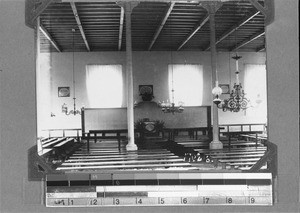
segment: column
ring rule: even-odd
[[[212,86],[214,87],[215,84],[217,84],[217,68],[216,70],[217,64],[216,41],[215,28],[215,14],[218,9],[222,6],[222,3],[218,2],[207,2],[200,5],[203,7],[207,10],[209,14],[210,32],[210,41],[211,59],[212,79]],[[220,143],[219,136],[219,127],[218,114],[218,110],[217,106],[213,103],[212,104],[212,108],[213,108],[212,112],[213,122],[213,140],[210,144],[210,149],[223,149],[223,145],[221,141]]]
[[[126,147],[127,151],[132,151],[137,150],[137,147],[134,140],[134,109],[133,88],[133,82],[132,61],[132,49],[131,28],[131,15],[133,8],[139,3],[135,2],[122,2],[118,3],[118,5],[124,8],[126,24],[126,68],[127,90],[127,115],[128,137],[128,143]]]

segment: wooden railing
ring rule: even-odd
[[[278,162],[277,151],[277,145],[268,141],[267,139],[263,140],[262,138],[264,146],[267,146],[267,150],[264,155],[265,156],[262,156],[260,160],[259,160],[250,168],[249,172],[271,172],[273,176],[273,178],[277,177],[278,171],[277,166]],[[261,169],[266,163],[267,165],[267,169]]]
[[[71,129],[45,129],[41,131],[49,133],[48,134],[47,138],[56,137],[72,137],[77,139],[78,141],[82,135],[82,133],[81,128],[73,128]],[[59,133],[59,135],[54,135],[54,132]],[[70,134],[70,132],[76,132],[76,134]],[[69,132],[68,136],[67,133],[67,132]]]
[[[218,126],[222,127],[220,133],[227,132],[244,132],[261,131],[266,132],[266,124],[264,123],[252,123],[250,124],[221,124]]]

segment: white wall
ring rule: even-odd
[[[155,101],[161,101],[169,99],[168,94],[168,72],[167,68],[169,63],[185,63],[189,64],[198,63],[204,66],[204,81],[203,105],[211,105],[212,101],[211,87],[210,52],[172,52],[172,57],[170,52],[133,52],[133,68],[134,90],[133,94],[135,100],[141,101],[138,91],[138,86],[145,84],[153,85],[154,91]],[[61,113],[61,107],[65,102],[71,110],[73,105],[72,68],[72,53],[53,53],[51,54],[42,54],[42,62],[50,61],[50,71],[49,82],[51,85],[50,97],[44,108],[47,112],[43,111],[40,125],[45,129],[52,128],[80,128],[80,116],[67,116]],[[75,65],[76,97],[77,108],[81,108],[82,106],[89,107],[87,98],[85,69],[85,65],[90,64],[123,64],[125,73],[125,52],[105,52],[79,53],[75,52]],[[220,84],[231,84],[231,89],[235,81],[235,61],[231,58],[235,53],[218,53],[218,75]],[[236,113],[228,112],[225,113],[220,110],[220,124],[249,123],[266,123],[266,116],[260,117],[251,117],[243,112]],[[239,62],[241,71],[245,63],[261,64],[265,64],[265,53],[254,53],[240,53],[243,57]],[[70,86],[71,90],[71,97],[58,97],[57,91],[59,86]],[[124,93],[123,107],[126,107],[126,91]],[[240,74],[241,83],[243,83],[244,72],[242,70]],[[222,98],[228,98],[230,95],[222,95]],[[41,69],[41,73],[47,73],[45,69]],[[50,117],[51,112],[55,114],[55,117]]]

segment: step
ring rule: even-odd
[[[123,161],[135,159],[137,160],[150,159],[179,159],[179,157],[174,155],[170,155],[166,156],[167,155],[162,155],[160,156],[144,156],[134,157],[136,156],[119,157],[119,156],[107,158],[75,158],[69,159],[65,161],[66,163],[69,162],[90,162],[95,161],[99,162],[106,161],[110,161],[125,160]]]

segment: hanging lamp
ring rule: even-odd
[[[222,95],[222,90],[216,83],[216,87],[213,89],[212,93],[213,93],[215,98],[214,98],[213,102],[217,105],[217,107],[221,109],[225,112],[227,111],[234,112],[239,112],[240,110],[244,110],[248,108],[250,104],[249,103],[250,101],[245,97],[245,93],[239,80],[239,64],[238,60],[242,58],[242,56],[239,56],[236,51],[235,55],[231,58],[235,60],[235,64],[236,70],[235,69],[236,78],[236,82],[235,82],[232,90],[228,99],[222,100],[220,98],[221,93]],[[236,32],[235,35],[235,44],[237,47],[236,36]]]
[[[72,59],[72,63],[73,79],[73,95],[74,93],[73,100],[74,101],[73,106],[74,108],[68,112],[68,108],[66,104],[64,103],[62,106],[62,112],[66,114],[67,115],[72,115],[76,116],[78,113],[80,116],[81,112],[81,111],[77,109],[76,108],[76,102],[75,85],[76,85],[75,82],[75,77],[74,62],[75,58],[74,60],[74,37],[75,29],[72,29],[72,44],[73,48]]]
[[[184,111],[183,102],[181,101],[178,102],[178,106],[175,105],[174,96],[174,91],[175,93],[174,86],[174,73],[173,66],[174,66],[172,62],[173,61],[172,52],[172,45],[171,48],[171,67],[172,65],[171,70],[171,97],[172,99],[170,103],[168,99],[166,102],[159,102],[158,104],[161,108],[162,112],[167,113],[172,113],[173,115],[176,113],[181,113]],[[171,35],[171,46],[173,41],[172,36],[172,30],[170,31]],[[171,19],[171,24],[170,29],[172,29],[172,21]]]
[[[178,113],[182,113],[184,111],[183,102],[179,101],[178,104],[178,106],[175,105],[174,96],[174,92],[175,92],[174,88],[174,84],[173,67],[173,63],[172,66],[172,72],[171,85],[172,87],[171,92],[172,96],[172,100],[170,103],[168,99],[167,102],[164,102],[164,100],[161,104],[161,101],[159,104],[161,108],[162,112],[167,113],[171,113],[173,114]]]

